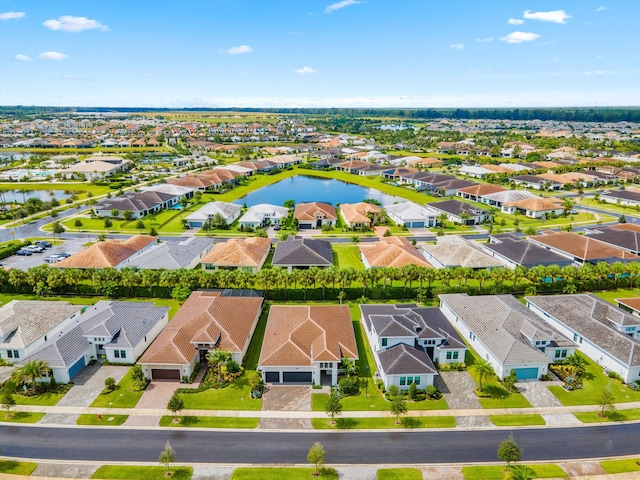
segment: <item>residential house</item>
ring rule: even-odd
[[[576,267],[587,263],[596,264],[600,262],[613,262],[640,261],[640,257],[630,252],[601,241],[591,236],[580,235],[572,232],[556,231],[548,231],[543,234],[529,237],[529,241],[542,247],[550,251],[572,258]]]
[[[401,268],[407,265],[414,265],[422,267],[432,267],[411,243],[405,237],[382,237],[379,242],[362,244],[360,246],[361,257],[366,268],[386,267]]]
[[[361,202],[353,204],[340,204],[340,214],[346,226],[353,229],[361,229],[368,230],[373,226],[376,220],[382,218],[382,208],[377,205],[365,202]]]
[[[547,324],[514,297],[510,295],[480,296],[469,296],[465,294],[440,294],[440,308],[447,319],[462,335],[481,358],[491,364],[499,378],[504,379],[514,370],[518,380],[537,379],[548,373],[548,365],[554,361],[562,360],[574,353],[576,345],[560,331]]]
[[[485,252],[480,244],[457,235],[450,236],[441,236],[436,238],[437,245],[428,244],[422,247],[423,254],[427,261],[435,268],[454,268],[458,267],[469,268],[474,270],[481,269],[492,269],[505,267],[505,264],[499,259]]]
[[[203,270],[239,270],[257,273],[263,266],[271,250],[271,242],[269,238],[253,237],[241,239],[237,238],[229,239],[223,242],[217,243],[200,261]]]
[[[564,208],[561,200],[556,198],[535,197],[531,197],[526,199],[507,202],[502,204],[501,209],[504,213],[513,214],[520,213],[530,218],[540,218],[560,215],[564,213]]]
[[[327,268],[333,266],[333,255],[330,241],[321,239],[306,238],[290,235],[286,241],[277,243],[272,262],[273,267],[278,267],[287,268],[290,273],[294,269],[307,269],[312,267]]]
[[[213,217],[220,215],[224,220],[227,225],[229,225],[239,218],[242,210],[242,206],[237,204],[227,202],[215,201],[208,203],[196,211],[185,217],[185,220],[190,228],[199,228],[210,222]]]
[[[156,237],[141,235],[135,235],[122,242],[114,239],[110,239],[102,242],[97,242],[83,250],[70,256],[56,263],[55,266],[59,268],[78,268],[82,269],[95,268],[122,268],[149,249],[156,245],[157,241]]]
[[[573,260],[567,256],[549,250],[536,244],[530,242],[512,233],[506,233],[504,234],[495,234],[490,236],[491,243],[481,245],[487,253],[497,258],[509,268],[514,269],[518,266],[522,266],[528,268],[540,265],[544,266],[551,265],[565,266],[573,264]]]
[[[172,194],[153,191],[148,191],[144,192],[129,192],[113,198],[109,198],[99,201],[93,208],[95,215],[99,217],[113,217],[113,210],[118,210],[118,216],[123,217],[125,212],[130,212],[132,219],[140,219],[144,217],[172,207],[180,203],[184,197],[180,194]]]
[[[387,216],[398,225],[410,228],[431,228],[435,226],[438,213],[433,209],[428,206],[422,206],[412,202],[407,201],[386,206],[385,209]]]
[[[477,202],[481,202],[481,200],[484,196],[492,194],[507,191],[504,188],[497,185],[487,184],[479,184],[459,189],[455,195],[461,198],[466,199]]]
[[[71,166],[63,171],[68,178],[83,177],[90,181],[111,176],[117,173],[121,173],[125,172],[131,167],[132,163],[121,158],[118,158],[119,162],[118,163],[106,161],[106,159],[96,160],[91,160],[87,159],[84,161]]]
[[[517,185],[521,185],[526,188],[530,188],[540,190],[559,190],[563,188],[563,183],[557,181],[549,180],[543,178],[539,175],[523,174],[525,175],[514,176],[509,179]]]
[[[289,208],[267,204],[259,204],[249,207],[248,209],[238,222],[241,227],[246,227],[257,228],[284,223],[289,213]]]
[[[16,362],[32,353],[60,329],[65,327],[73,321],[80,314],[83,307],[79,305],[73,305],[65,301],[40,301],[12,300],[0,307],[0,359],[10,362]]]
[[[170,195],[179,199],[178,202],[183,199],[192,199],[197,189],[189,187],[186,187],[164,183],[150,186],[146,186],[140,187],[141,192],[145,192],[150,191]]]
[[[434,203],[430,203],[429,206],[437,212],[437,216],[444,214],[446,215],[449,221],[465,225],[476,225],[487,221],[491,221],[492,217],[487,211],[467,203],[456,200],[446,200],[446,201]]]
[[[640,379],[640,319],[613,305],[591,294],[576,294],[574,295],[562,295],[525,297],[527,307],[544,321],[574,341],[580,351],[608,371],[614,372],[621,376],[626,384]]]
[[[339,368],[343,359],[348,358],[355,360],[359,358],[356,341],[349,309],[346,305],[322,306],[296,306],[274,305],[270,308],[258,366],[266,383],[296,383],[337,386]]]
[[[383,305],[367,304],[360,306],[362,324],[368,339],[380,377],[387,389],[392,385],[396,385],[402,390],[407,390],[413,382],[420,389],[433,384],[434,378],[438,374],[433,362],[441,364],[459,362],[464,362],[467,347],[458,334],[438,308],[418,308],[415,304],[397,305]]]
[[[640,206],[640,189],[630,188],[625,190],[609,191],[602,192],[599,197],[601,201],[624,206],[633,206],[635,207]]]
[[[370,162],[359,160],[352,160],[336,164],[336,170],[362,176],[378,176],[384,171],[389,169],[388,166],[377,165]]]
[[[214,291],[196,291],[191,294],[169,323],[160,333],[156,339],[138,361],[146,377],[152,380],[169,380],[180,381],[191,376],[197,363],[204,363],[209,352],[218,349],[230,353],[232,359],[241,365],[262,312],[263,298],[253,291],[237,290],[216,290]]]
[[[584,231],[584,236],[596,239],[602,242],[618,247],[635,255],[640,255],[640,226],[630,224],[628,228],[617,228],[620,226],[603,227],[591,228]],[[621,227],[626,224],[620,224]]]
[[[186,239],[180,238],[167,240],[153,246],[126,264],[126,268],[158,270],[163,269],[170,270],[183,269],[190,270],[195,268],[200,262],[203,257],[209,252],[213,245],[213,240],[208,238],[200,237],[190,237]]]
[[[335,208],[331,205],[327,203],[317,202],[312,202],[310,203],[300,203],[295,206],[294,217],[298,224],[298,229],[314,229],[326,226],[334,229],[337,218],[337,214]]]
[[[526,190],[506,190],[504,191],[479,195],[479,202],[490,206],[494,206],[500,208],[506,203],[514,202],[524,200],[531,198],[541,198]]]
[[[468,177],[477,178],[481,179],[488,175],[491,175],[495,173],[492,169],[485,168],[482,166],[462,166],[458,171],[459,174],[464,175]]]
[[[615,301],[618,307],[619,308],[637,317],[640,317],[640,297],[636,297],[632,298],[616,298]]]
[[[169,307],[157,306],[149,302],[99,301],[94,305],[83,310],[73,321],[62,328],[56,329],[38,349],[23,359],[21,363],[37,360],[45,361],[49,366],[56,381],[60,383],[68,383],[93,359],[104,359],[110,363],[131,364],[143,353],[167,323]]]

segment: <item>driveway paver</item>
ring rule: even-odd
[[[32,474],[32,476],[65,478],[76,478],[81,479],[90,478],[98,468],[98,465],[66,463],[62,464],[48,463],[38,463],[37,467]]]
[[[464,371],[452,371],[450,372],[441,372],[435,379],[434,384],[438,390],[442,393],[450,409],[480,409],[482,408],[474,392],[476,384],[468,372]]]
[[[231,476],[235,468],[233,467],[226,467],[204,466],[193,466],[193,474],[191,478],[193,480],[228,480]]]
[[[556,385],[561,386],[563,382],[557,381],[536,381],[524,382],[517,382],[515,385],[518,389],[533,407],[551,407],[562,406],[561,402],[555,397],[547,387]]]
[[[311,411],[311,394],[312,390],[310,386],[269,385],[263,396],[262,410],[291,411]],[[311,420],[307,418],[261,418],[258,427],[260,429],[306,429],[311,428]]]

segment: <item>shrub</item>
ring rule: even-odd
[[[607,374],[608,377],[619,381],[622,383],[624,383],[624,379],[616,372],[612,371],[608,371]]]
[[[437,390],[436,386],[430,385],[425,388],[425,393],[427,397],[436,400],[441,398],[442,396],[441,392]]]
[[[551,381],[552,379],[552,375],[549,373],[548,373],[541,375],[540,378],[541,381]]]
[[[409,387],[409,396],[411,400],[416,401],[418,397],[418,393],[416,384],[414,383],[416,382],[412,382]]]
[[[116,388],[116,383],[115,378],[111,377],[107,377],[109,378],[106,378],[104,383],[105,385],[105,390],[107,390],[107,392],[111,392],[115,390]]]
[[[344,377],[339,380],[338,384],[340,392],[342,396],[349,396],[356,395],[359,391],[358,383],[353,379],[349,377]]]

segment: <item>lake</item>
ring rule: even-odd
[[[335,205],[339,203],[356,203],[366,199],[376,199],[384,206],[399,202],[405,201],[404,199],[383,193],[378,190],[344,182],[339,180],[298,175],[280,181],[274,184],[256,190],[232,202],[240,205],[245,203],[249,206],[266,203],[280,206],[287,200],[294,200],[296,204],[316,201],[328,203]]]
[[[50,201],[52,197],[60,201],[66,200],[71,195],[62,190],[29,190],[24,195],[13,189],[6,189],[0,196],[0,202],[5,202],[9,203],[14,202],[19,203],[23,203],[24,199],[34,198],[38,198],[46,202]],[[0,184],[0,190],[8,188]],[[49,193],[53,191],[53,196]]]

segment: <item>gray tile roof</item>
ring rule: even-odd
[[[382,369],[386,375],[420,375],[437,374],[437,370],[426,352],[406,345],[402,343],[394,346],[384,351],[378,352],[378,356]]]
[[[585,231],[584,235],[621,248],[637,254],[640,253],[640,233],[632,230],[625,230],[613,228],[597,228]]]
[[[327,240],[289,236],[287,240],[283,242],[279,242],[276,247],[272,262],[272,266],[286,266],[290,265],[297,266],[329,266],[333,265],[333,257],[331,243]]]
[[[616,330],[612,325],[638,325],[639,320],[618,307],[613,306],[595,296],[586,294],[576,294],[574,295],[564,295],[525,297],[528,302],[543,310],[573,331],[596,345],[629,367],[640,366],[640,342],[627,335]]]
[[[559,265],[561,266],[573,264],[573,260],[513,235],[508,234],[502,235],[494,235],[493,238],[499,239],[499,243],[494,243],[484,244],[483,248],[494,252],[506,258],[519,265],[530,267],[538,265]]]
[[[478,243],[456,235],[457,236],[447,236],[437,237],[437,245],[426,245],[422,248],[428,253],[425,255],[427,259],[429,254],[439,261],[445,267],[461,267],[477,269],[481,268],[504,267],[504,263],[492,256],[484,252]]]
[[[87,337],[110,337],[119,334],[110,344],[106,344],[104,348],[111,348],[137,345],[168,312],[169,307],[161,307],[149,302],[140,302],[100,301],[93,306],[88,308],[70,325],[52,335],[40,348],[28,357],[23,359],[21,363],[34,359],[40,359],[46,361],[51,368],[69,368],[90,345]]]
[[[127,268],[150,269],[172,269],[186,268],[191,264],[194,259],[202,257],[204,253],[211,249],[213,243],[212,239],[197,237],[192,237],[186,240],[169,240],[153,247],[125,265]]]
[[[441,294],[439,297],[473,333],[486,348],[503,364],[513,365],[529,363],[550,363],[550,359],[539,350],[531,345],[522,332],[524,324],[524,332],[530,332],[531,327],[525,324],[532,324],[534,328],[544,331],[557,341],[568,342],[566,338],[540,320],[537,316],[511,295],[483,296],[469,296],[465,294]]]
[[[72,305],[68,302],[54,301],[26,301],[12,300],[0,308],[0,338],[10,335],[6,346],[14,348],[26,348],[33,342],[44,335],[73,314],[80,311],[83,306],[77,305]]]
[[[483,209],[467,203],[456,200],[447,200],[440,202],[434,203],[430,203],[429,206],[436,209],[450,214],[459,216],[463,213],[467,213],[472,216],[485,214],[488,212]]]

